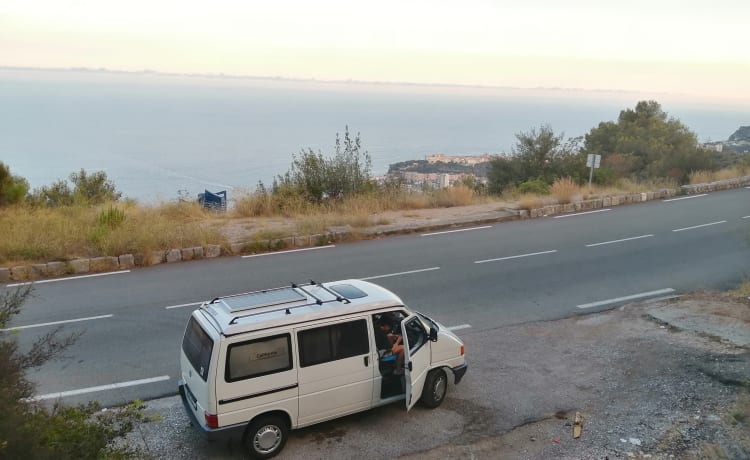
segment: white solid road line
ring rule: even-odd
[[[750,218],[750,216],[743,216],[742,219],[746,219]]]
[[[393,273],[389,274],[379,275],[369,277],[359,278],[362,280],[371,280],[390,277],[412,274],[424,272],[434,271],[440,269],[440,267],[433,267],[429,268],[408,271]]]
[[[608,207],[607,209],[603,209],[590,211],[571,214],[561,215],[553,217],[555,219],[571,217],[598,213],[610,211],[612,210]]]
[[[48,283],[81,279],[86,278],[90,278],[121,274],[130,273],[130,270],[124,270],[120,271],[110,272],[76,276],[71,277],[50,279],[28,282],[21,283],[9,284],[5,287],[12,287],[23,286],[33,284],[41,284]]]
[[[528,257],[540,255],[556,253],[558,250],[550,250],[546,251],[524,254],[511,256],[498,258],[474,261],[475,264],[480,264],[499,261]]]
[[[65,397],[103,391],[117,389],[146,384],[159,382],[169,380],[169,376],[166,375],[152,378],[117,383],[67,391],[40,395],[30,398],[30,400],[35,401],[53,399],[57,399]]]
[[[721,221],[720,221],[699,225],[677,229],[671,230],[674,232],[678,232],[696,229],[711,226],[722,224],[728,222],[725,220]]]
[[[707,194],[696,194],[698,195],[694,195],[676,198],[661,200],[664,202],[671,202],[685,200],[690,199],[707,196]]]
[[[192,302],[194,303],[189,303],[177,305],[169,306],[163,308],[167,309],[174,309],[191,306],[194,306],[202,304],[204,302]]]
[[[471,328],[471,325],[467,324],[463,324],[461,325],[454,326],[448,327],[446,327],[447,330],[452,331],[460,330],[464,329]]]
[[[615,240],[603,242],[590,244],[587,244],[586,247],[592,247],[617,243],[630,241],[635,240],[652,237],[655,236],[652,234],[646,234],[648,235],[644,235],[633,237]]]
[[[290,250],[282,251],[278,251],[265,253],[249,255],[241,256],[243,258],[251,258],[268,256],[285,254],[299,252],[310,251],[322,249],[333,248],[336,246],[334,245],[327,245],[323,246],[320,246]]]
[[[476,227],[460,229],[445,231],[437,232],[422,234],[421,236],[425,237],[426,236],[431,236],[447,234],[454,233],[470,231],[477,230],[492,228],[492,226],[479,226],[481,227]]]
[[[101,319],[109,318],[113,317],[113,314],[107,314],[109,315],[104,315],[67,320],[35,324],[31,325],[12,327],[4,329],[0,329],[0,332],[5,332],[32,328],[50,326],[71,323],[78,322]]]
[[[654,291],[647,292],[616,298],[599,301],[585,304],[577,305],[577,308],[582,309],[592,308],[605,305],[626,301],[633,300],[660,295],[667,294],[675,292],[673,288],[667,288]]]

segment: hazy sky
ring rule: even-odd
[[[1,0],[0,5],[0,66],[61,67],[103,67],[122,70],[150,70],[187,73],[218,73],[315,79],[468,84],[520,87],[555,87],[680,93],[707,100],[717,99],[750,104],[750,34],[746,33],[750,10],[749,0],[512,0],[463,0],[459,1],[389,0],[370,1],[334,0],[200,0]]]

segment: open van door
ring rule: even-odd
[[[401,331],[403,339],[404,348],[405,382],[405,399],[407,411],[413,407],[421,396],[430,362],[431,358],[429,336],[423,325],[417,316],[413,315],[404,319],[401,323]]]

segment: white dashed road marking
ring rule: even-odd
[[[107,315],[104,315],[67,320],[52,322],[42,323],[24,326],[12,327],[4,329],[0,329],[1,332],[11,331],[25,329],[57,325],[78,322],[93,320],[109,318],[113,317],[112,313]]]
[[[429,268],[408,271],[379,275],[369,277],[359,278],[362,280],[371,280],[383,278],[399,276],[432,271],[439,270],[441,267],[433,267]]]
[[[124,270],[120,271],[101,273],[86,275],[75,276],[63,278],[48,279],[31,282],[8,284],[7,287],[12,287],[23,286],[31,284],[41,284],[81,279],[99,277],[129,273],[130,273],[130,270]]]
[[[677,229],[671,230],[674,232],[678,232],[696,229],[712,226],[722,224],[728,222],[725,220],[721,221],[715,222],[699,225]]]
[[[641,293],[628,296],[621,297],[594,302],[585,304],[577,305],[577,308],[582,309],[592,308],[620,302],[639,299],[649,297],[660,295],[667,294],[675,292],[673,288],[667,288],[659,290]]]
[[[545,251],[526,254],[517,255],[498,258],[488,259],[484,260],[474,261],[475,264],[480,264],[500,261],[521,258],[530,257],[540,255],[556,253],[558,250],[552,250],[548,251]]]
[[[476,227],[460,229],[452,230],[437,232],[422,234],[421,236],[425,237],[426,236],[431,236],[447,234],[454,233],[470,231],[477,230],[492,228],[492,226],[482,226],[480,227]]]
[[[661,200],[664,202],[670,202],[679,201],[696,198],[707,196],[707,194],[696,194],[698,195],[694,195],[676,198]]]
[[[589,244],[586,245],[586,247],[592,247],[617,243],[630,241],[635,240],[652,237],[655,235],[651,234],[647,234],[649,235],[644,235],[633,237],[615,240],[597,243]]]
[[[35,401],[53,399],[57,399],[65,397],[117,389],[169,380],[169,376],[166,375],[157,377],[145,379],[129,381],[80,389],[35,396],[29,400]]]
[[[251,258],[269,256],[300,252],[317,250],[321,249],[334,248],[336,245],[326,245],[324,246],[320,246],[290,250],[264,253],[241,256],[243,258]]]

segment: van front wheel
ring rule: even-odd
[[[435,369],[428,373],[420,400],[421,400],[422,404],[429,408],[436,408],[442,403],[446,395],[448,382],[446,374],[443,369]]]
[[[289,429],[286,423],[280,416],[271,415],[258,418],[248,425],[243,438],[243,442],[253,459],[265,459],[274,457],[282,450],[287,440]]]

